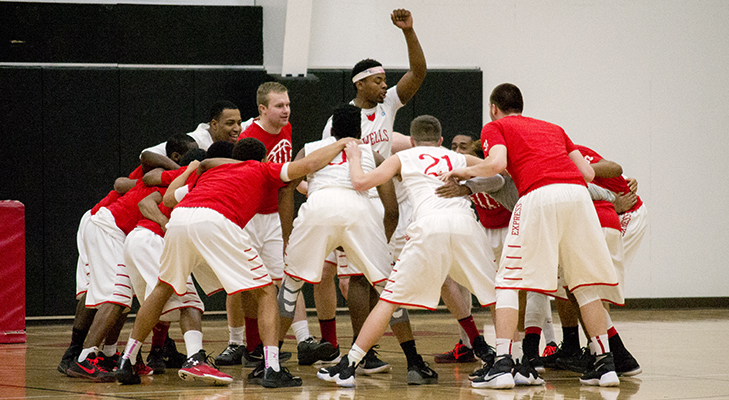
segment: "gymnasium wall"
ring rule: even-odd
[[[261,9],[257,7],[172,7],[152,5],[65,4],[11,3],[0,1],[0,134],[4,145],[0,150],[0,199],[20,200],[26,206],[26,308],[28,316],[73,315],[75,306],[76,233],[81,216],[111,190],[115,177],[124,176],[137,166],[140,150],[165,140],[174,133],[193,131],[197,124],[208,120],[208,108],[216,99],[229,99],[239,106],[244,119],[257,115],[254,90],[264,81],[279,80],[290,89],[295,152],[306,142],[318,139],[332,108],[353,98],[348,68],[312,69],[306,77],[283,77],[269,74],[262,65]],[[481,129],[482,72],[476,69],[434,69],[416,97],[398,113],[396,129],[407,133],[409,122],[415,115],[430,113],[441,118],[449,133]],[[225,51],[210,52],[210,39],[200,38],[202,28],[222,19],[248,21],[249,33],[230,40]],[[431,100],[446,87],[458,87],[460,94],[452,99],[453,106],[470,110],[471,118],[455,118]],[[145,15],[156,15],[168,25],[167,30],[144,28],[138,19]],[[137,37],[145,36],[148,44],[123,45],[128,38],[124,26],[133,27]],[[205,300],[209,310],[224,310],[224,296],[217,295]],[[101,16],[112,29],[101,35],[98,25],[85,23]],[[179,59],[170,49],[157,51],[158,47],[185,47]],[[387,76],[396,81],[406,70],[393,68]],[[10,38],[24,38],[23,43],[11,42]]]

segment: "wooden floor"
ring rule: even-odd
[[[340,389],[315,377],[315,368],[296,365],[296,355],[284,365],[303,378],[304,386],[299,388],[268,389],[248,385],[242,378],[251,370],[243,370],[239,367],[223,367],[224,371],[236,379],[229,387],[213,387],[193,384],[180,380],[174,370],[168,370],[166,374],[143,379],[142,385],[122,386],[115,383],[94,383],[67,377],[57,372],[56,367],[70,339],[70,325],[29,326],[27,344],[0,345],[0,399],[191,399],[373,399],[406,400],[447,399],[455,400],[480,399],[514,400],[522,399],[729,399],[729,310],[669,310],[651,311],[619,310],[613,312],[613,319],[626,345],[641,364],[643,373],[633,378],[623,378],[619,388],[598,388],[581,386],[577,374],[561,371],[548,371],[544,376],[547,383],[541,387],[516,388],[502,391],[470,388],[467,376],[479,364],[435,364],[431,355],[451,349],[458,339],[456,323],[448,313],[415,313],[411,315],[418,349],[440,376],[438,386],[409,386],[405,384],[406,364],[397,342],[389,333],[380,342],[380,357],[394,366],[392,372],[371,377],[357,377],[357,387],[353,389]],[[227,346],[227,329],[224,320],[204,321],[205,349],[215,356]],[[348,316],[337,316],[341,347],[349,347],[351,336]],[[486,340],[492,344],[494,339],[493,326],[487,312],[474,315],[478,324],[486,324]],[[171,335],[185,352],[179,330],[173,325]],[[315,318],[309,317],[312,333],[319,333]],[[127,324],[121,335],[127,338],[132,324]],[[296,350],[292,340],[284,346],[284,350]],[[561,337],[559,326],[555,325],[556,337]]]

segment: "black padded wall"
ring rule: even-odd
[[[9,68],[0,68],[0,135],[2,142],[0,149],[0,167],[3,172],[0,176],[0,200],[17,200],[23,202],[25,206],[26,270],[26,309],[31,310],[42,310],[45,299],[45,274],[43,262],[44,252],[44,220],[43,215],[44,203],[43,194],[46,175],[43,166],[43,149],[44,136],[49,133],[43,127],[43,113],[42,68],[17,69]]]
[[[152,64],[215,65],[263,65],[262,7],[250,6],[183,6],[161,5],[103,4],[4,2],[0,3],[0,62],[88,63]]]
[[[44,182],[43,186],[44,250],[43,268],[45,272],[44,312],[51,315],[66,312],[74,306],[75,270],[77,256],[75,237],[81,216],[111,190],[119,169],[119,114],[118,71],[114,69],[44,69],[43,74],[43,164]]]

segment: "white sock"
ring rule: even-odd
[[[131,335],[127,342],[122,358],[128,359],[132,365],[136,365],[137,356],[142,346],[142,342],[131,338]]]
[[[553,316],[551,306],[551,302],[547,301],[544,306],[545,306],[545,315],[546,317],[543,326],[542,330],[546,343],[552,342],[556,343],[556,340],[554,332],[553,323]]]
[[[348,359],[350,363],[350,365],[355,365],[355,366],[360,363],[365,356],[366,356],[367,352],[362,349],[357,345],[355,344],[354,343],[348,354]]]
[[[512,342],[512,357],[515,362],[522,359],[523,355],[522,342],[520,341],[517,342]]]
[[[279,356],[279,350],[278,346],[264,346],[265,368],[271,368],[275,371],[280,371]]]
[[[93,347],[83,349],[79,356],[78,357],[78,363],[82,362],[87,358],[89,354],[93,353],[98,354],[99,350],[97,346],[91,346]]]
[[[512,354],[513,347],[512,345],[513,341],[510,339],[504,339],[496,338],[495,342],[496,346],[496,352],[497,356]]]
[[[307,320],[302,320],[291,323],[291,328],[296,336],[297,344],[304,341],[311,336],[309,331],[308,322]]]
[[[201,331],[194,330],[190,330],[185,332],[183,336],[186,347],[187,355],[188,358],[202,350],[203,346],[202,347],[203,336]]]
[[[104,355],[110,357],[114,355],[117,351],[117,343],[114,343],[109,345],[105,344],[104,345],[102,351]]]
[[[600,355],[605,353],[610,352],[609,342],[607,334],[603,334],[595,337],[591,337],[589,346],[592,354],[595,355]]]
[[[245,325],[238,327],[234,327],[228,326],[229,332],[229,344],[242,345],[244,344],[245,336]]]

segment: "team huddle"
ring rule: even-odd
[[[293,353],[282,350],[288,330],[294,330],[298,365],[316,365],[318,378],[345,387],[355,386],[355,376],[390,372],[390,365],[378,357],[377,344],[389,324],[407,359],[407,384],[438,384],[438,375],[417,351],[406,306],[435,309],[441,299],[459,323],[462,338],[453,350],[435,356],[435,363],[483,362],[469,377],[472,387],[502,389],[523,385],[544,385],[539,375],[548,367],[581,372],[583,385],[617,386],[620,377],[641,373],[640,366],[625,347],[610,318],[608,303],[623,305],[624,271],[635,255],[648,223],[645,207],[636,194],[637,182],[624,178],[622,168],[587,147],[575,145],[558,125],[522,116],[523,96],[516,86],[506,83],[493,88],[489,101],[490,121],[478,137],[467,132],[454,136],[450,150],[444,147],[440,121],[426,114],[412,120],[408,137],[393,130],[396,112],[416,95],[427,74],[426,62],[408,10],[394,10],[390,18],[406,39],[410,69],[393,87],[387,87],[383,65],[369,58],[356,63],[351,74],[356,99],[335,109],[319,140],[308,144],[294,157],[288,90],[276,81],[262,84],[256,93],[259,115],[244,122],[236,105],[220,100],[211,107],[210,120],[188,134],[175,134],[166,142],[142,151],[138,169],[114,182],[114,189],[81,219],[78,232],[77,307],[71,342],[57,369],[65,374],[98,382],[141,383],[141,377],[177,368],[180,378],[226,385],[234,380],[215,365],[239,365],[252,369],[246,381],[269,388],[300,386],[303,382],[282,365]],[[229,344],[214,360],[203,350],[202,316],[204,309],[192,277],[207,295],[225,290]],[[343,355],[337,340],[335,275],[348,304],[354,338],[349,352]],[[492,306],[496,343],[488,345],[471,315],[472,294],[482,306]],[[321,335],[319,341],[310,334],[301,289],[305,283],[314,283],[314,296]],[[119,353],[116,344],[135,295],[141,305],[125,348]],[[562,344],[557,347],[551,324],[550,296],[555,298],[563,332]],[[170,323],[178,321],[183,335],[187,354],[181,354],[168,334]],[[308,197],[294,220],[294,193],[297,189]],[[578,324],[582,323],[590,348],[581,350]],[[145,362],[139,350],[152,332],[151,348]],[[545,353],[539,353],[542,332],[545,336]]]

